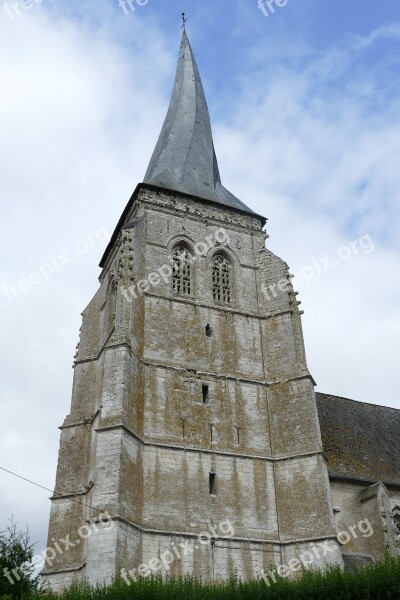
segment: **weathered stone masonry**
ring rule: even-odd
[[[210,581],[226,579],[236,571],[243,578],[256,577],[263,568],[287,563],[315,544],[329,540],[333,550],[312,565],[323,568],[330,563],[343,565],[342,552],[336,540],[337,528],[350,525],[349,519],[370,516],[378,529],[378,538],[353,543],[349,553],[380,557],[384,543],[396,552],[393,516],[389,513],[399,488],[363,478],[345,489],[340,481],[346,466],[333,473],[336,446],[327,442],[328,454],[323,451],[313,380],[307,368],[298,302],[286,263],[266,249],[265,218],[256,214],[222,186],[213,144],[207,105],[194,57],[184,32],[170,109],[143,183],[137,187],[120,220],[101,263],[100,288],[84,312],[77,351],[71,409],[62,426],[56,485],[50,517],[49,546],[68,535],[76,544],[45,567],[44,577],[56,591],[77,580],[109,581],[123,569],[136,569],[186,540],[195,542],[200,532],[209,531],[228,518],[235,532],[230,539],[215,536],[211,543],[173,561],[169,573],[177,576],[191,573]],[[153,277],[172,263],[175,255],[175,277]],[[274,288],[287,281],[286,291],[268,296],[263,290]],[[327,458],[331,459],[335,508],[332,504]],[[78,539],[78,529],[87,523],[91,535]],[[99,523],[99,516],[107,512],[113,521]],[[214,239],[199,253],[198,244]]]
[[[251,577],[272,562],[286,562],[310,542],[335,536],[327,472],[322,450],[312,379],[305,362],[298,305],[292,288],[273,302],[266,302],[259,287],[289,276],[286,264],[264,249],[265,237],[260,219],[223,208],[216,209],[195,198],[163,191],[144,185],[140,187],[125,222],[135,224],[122,231],[102,272],[100,289],[84,313],[80,344],[76,360],[72,409],[63,426],[56,492],[61,495],[83,490],[93,481],[84,501],[100,513],[107,510],[117,522],[116,531],[109,532],[106,545],[97,549],[95,535],[70,558],[70,566],[82,567],[79,572],[53,574],[53,580],[68,581],[86,575],[93,581],[148,561],[183,536],[195,534],[229,517],[236,531],[234,540],[215,546],[214,565],[207,546],[192,557],[190,565],[175,562],[171,571],[178,576],[188,569],[208,579],[230,576],[235,568],[243,577]],[[176,240],[185,241],[190,248],[223,226],[230,243],[214,247],[195,263],[193,298],[174,297],[170,284],[164,282],[130,302],[118,288],[143,279],[166,263]],[[216,305],[211,296],[210,268],[212,255],[222,250],[228,254],[233,264],[233,302],[230,306]],[[91,517],[90,510],[71,505],[60,498],[54,501],[52,536],[63,536]],[[209,472],[216,471],[216,495],[209,494]],[[209,402],[203,404],[202,385],[209,385]],[[61,556],[58,567],[65,568],[65,558]],[[211,326],[211,338],[205,334],[206,325]],[[340,562],[339,553],[329,558]]]

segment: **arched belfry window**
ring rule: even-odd
[[[398,530],[399,540],[400,542],[400,510],[396,510],[394,514],[394,522],[397,529]]]
[[[216,255],[213,259],[212,263],[213,295],[214,300],[226,303],[230,303],[232,299],[232,267],[229,261],[222,255]]]
[[[174,248],[172,255],[173,267],[172,281],[173,285],[173,291],[178,294],[190,295],[192,292],[192,256],[186,247],[180,245]]]

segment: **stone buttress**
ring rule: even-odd
[[[174,577],[190,573],[212,582],[237,574],[244,579],[253,578],[272,564],[282,565],[329,539],[332,548],[329,555],[315,558],[313,566],[324,568],[327,563],[343,565],[337,544],[327,469],[322,448],[313,381],[306,364],[300,313],[287,265],[265,247],[264,218],[253,212],[221,185],[204,94],[191,48],[184,33],[171,106],[144,182],[137,187],[103,256],[99,290],[84,312],[76,360],[71,411],[62,425],[56,487],[50,517],[49,545],[68,536],[75,545],[46,565],[44,577],[56,591],[76,580],[104,581],[158,558],[165,552],[189,541],[193,552],[176,554],[168,570]],[[221,523],[230,520],[230,536],[221,535]],[[212,540],[199,544],[198,536],[205,531]]]

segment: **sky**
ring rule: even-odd
[[[167,110],[180,43],[182,10],[188,14],[187,31],[200,69],[210,111],[223,184],[253,210],[268,217],[268,248],[288,262],[302,303],[304,335],[309,366],[320,391],[400,409],[396,375],[399,366],[400,300],[399,215],[400,157],[400,4],[389,0],[351,0],[343,4],[329,0],[292,0],[260,9],[256,0],[228,0],[174,3],[163,0],[133,0],[134,11],[115,0],[25,0],[25,6],[0,0],[0,195],[2,217],[0,222],[1,408],[0,466],[50,489],[54,487],[59,438],[59,428],[69,411],[73,371],[72,364],[83,310],[98,288],[98,263],[128,199],[145,172]],[[45,547],[51,494],[0,470],[0,532],[12,514],[21,528],[28,527],[38,550]]]

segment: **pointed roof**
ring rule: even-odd
[[[184,30],[182,39],[175,81],[170,104],[164,124],[144,179],[144,183],[178,191],[203,198],[230,207],[254,214],[252,210],[222,186],[213,142],[209,112],[199,72],[186,32]]]

